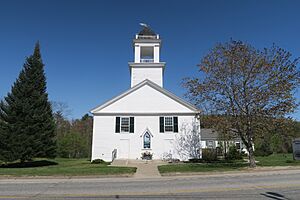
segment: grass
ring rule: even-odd
[[[247,164],[245,163],[239,162],[235,162],[233,163],[190,163],[174,164],[158,166],[159,172],[162,173],[174,173],[178,172],[182,173],[187,172],[212,172],[217,171],[221,172],[225,171],[238,170],[247,166]]]
[[[89,160],[85,159],[70,159],[59,158],[50,160],[37,159],[29,165],[21,166],[17,163],[13,163],[7,166],[2,165],[0,168],[0,175],[19,176],[78,176],[99,175],[115,175],[128,174],[132,174],[136,172],[136,168],[132,167],[121,167],[109,166],[106,164],[91,164]]]
[[[178,173],[199,172],[216,172],[216,171],[220,172],[229,171],[240,170],[244,168],[248,167],[248,164],[244,162],[240,161],[234,161],[236,162],[225,163],[227,162],[207,163],[187,163],[175,164],[163,165],[158,167],[160,173]],[[258,161],[257,165],[260,166],[300,166],[300,161],[294,161],[292,155],[293,154],[272,154],[272,155],[265,157],[256,157],[257,162]]]
[[[300,161],[297,161],[293,160],[293,155],[291,154],[272,154],[272,155],[264,157],[261,157],[257,156],[256,159],[258,161],[257,165],[260,166],[298,166],[296,165],[300,166]]]

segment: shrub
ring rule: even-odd
[[[202,160],[207,161],[205,162],[210,162],[218,160],[217,159],[217,153],[216,149],[202,149]]]
[[[286,160],[286,163],[295,163],[295,161],[293,160]]]
[[[191,158],[193,159],[188,159],[190,160],[186,163],[203,163],[203,159]]]
[[[254,152],[255,156],[268,156],[272,154],[273,152],[269,143],[270,142],[264,141],[262,143],[256,146],[255,145],[255,150]]]
[[[108,163],[101,159],[95,159],[93,160],[92,160],[91,164],[106,164]]]
[[[84,158],[88,157],[88,148],[86,144],[87,139],[87,135],[83,135],[79,132],[74,131],[70,131],[65,134],[58,137],[57,144],[57,152],[59,157],[66,158]]]
[[[152,160],[152,158],[153,154],[150,152],[146,151],[142,153],[141,154],[141,158],[144,160]]]
[[[223,156],[223,147],[221,146],[217,147],[216,148],[217,156]]]
[[[227,152],[226,159],[229,160],[238,160],[242,159],[242,154],[241,152],[237,150],[236,146],[232,145],[234,146],[230,146],[229,149],[228,154]]]

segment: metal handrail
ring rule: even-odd
[[[113,162],[115,158],[116,160],[117,154],[117,149],[114,149],[112,152],[112,160]]]

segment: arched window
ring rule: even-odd
[[[146,149],[150,149],[151,147],[151,137],[149,133],[147,132],[146,132],[143,137],[143,148]]]

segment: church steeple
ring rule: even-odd
[[[135,37],[133,40],[134,52],[134,62],[129,62],[130,71],[131,75],[131,87],[141,82],[146,79],[150,80],[162,87],[163,87],[163,74],[165,63],[160,61],[160,56],[161,40],[157,34],[147,25],[141,23],[142,29]]]

